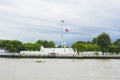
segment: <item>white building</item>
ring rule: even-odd
[[[78,53],[74,52],[75,51],[71,48],[47,48],[41,47],[41,50],[39,51],[21,51],[20,54],[25,55],[54,55],[52,54],[61,55],[70,55],[73,54],[71,55],[76,54]]]
[[[72,48],[47,48],[41,47],[41,49],[40,53],[43,54],[49,54],[53,53],[58,54],[76,54],[73,50]]]

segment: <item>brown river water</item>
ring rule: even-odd
[[[4,58],[0,58],[0,80],[120,80],[120,61],[119,59],[115,60],[117,59],[16,59]]]

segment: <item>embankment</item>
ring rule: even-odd
[[[75,55],[27,55],[13,54],[0,54],[0,57],[3,58],[49,58],[53,59],[51,58],[62,59],[120,59],[120,55],[110,55],[96,56],[89,56]]]

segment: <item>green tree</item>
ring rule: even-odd
[[[5,49],[9,52],[21,52],[19,51],[23,50],[23,46],[22,42],[15,40],[1,40],[0,43],[0,47]]]
[[[4,40],[0,40],[0,47],[3,48],[3,45],[2,44]]]
[[[48,43],[48,47],[51,47],[49,48],[54,47],[55,47],[55,43],[53,41],[49,41]]]
[[[106,51],[107,53],[111,44],[111,40],[109,35],[105,33],[100,34],[97,38],[97,43],[100,47],[101,50],[103,54],[103,56]]]
[[[97,38],[93,38],[92,42],[93,44],[97,44]]]
[[[112,44],[109,49],[109,51],[112,55],[114,53],[119,54],[120,52],[120,46],[115,46],[117,45]]]
[[[24,50],[31,51],[39,51],[41,46],[40,44],[34,43],[25,43],[23,44]]]
[[[2,48],[3,48],[7,49],[7,45],[11,44],[11,41],[9,40],[3,40],[1,44]]]
[[[48,41],[44,40],[46,41],[43,41],[43,46],[47,48],[48,46]]]
[[[13,52],[21,52],[19,51],[24,50],[23,45],[23,43],[19,41],[15,40],[11,41],[11,46],[12,44],[14,49]]]
[[[43,40],[39,40],[35,43],[42,45],[43,45]]]
[[[72,45],[73,50],[74,49],[77,50],[78,54],[79,52],[90,51],[100,51],[100,47],[96,44],[94,44],[89,41],[86,42],[80,41],[77,42]]]
[[[41,44],[39,44],[35,43],[34,46],[34,50],[39,51],[41,48]]]
[[[93,43],[89,44],[84,44],[85,46],[85,51],[100,51],[100,49],[98,45],[96,44],[91,44]]]
[[[34,51],[35,51],[34,48],[34,44],[32,43],[24,43],[23,46],[25,50]]]
[[[78,55],[80,51],[81,52],[85,51],[85,46],[81,43],[76,43],[72,45],[72,48],[75,50],[77,50]]]
[[[117,39],[114,43],[115,45],[120,46],[120,39]]]
[[[55,43],[52,41],[48,41],[46,40],[42,41],[44,40],[39,40],[35,43],[42,45],[42,46],[47,48],[50,47],[48,48],[55,47]]]

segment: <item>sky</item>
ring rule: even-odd
[[[104,32],[108,33],[110,36],[112,41],[114,41],[119,38],[120,38],[120,0],[0,0],[0,39],[18,40],[24,42],[35,42],[38,40],[51,40],[55,42],[56,44],[60,44],[62,40],[62,38],[61,34],[63,34],[64,38],[65,41],[70,45],[77,41],[90,41],[95,37]],[[66,27],[70,31],[68,32],[65,31]],[[61,20],[65,20],[62,24]]]

